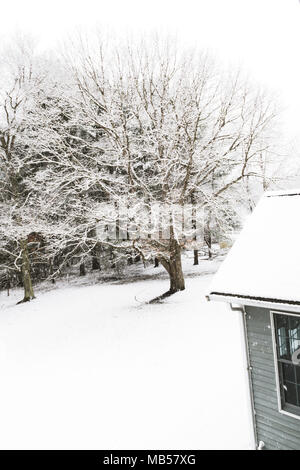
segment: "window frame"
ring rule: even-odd
[[[273,354],[275,370],[276,387],[277,395],[278,410],[280,413],[294,418],[300,420],[300,407],[295,406],[287,403],[283,409],[282,403],[284,402],[284,398],[282,395],[282,384],[279,370],[278,365],[278,352],[276,334],[274,315],[282,315],[300,317],[300,313],[296,313],[283,311],[270,310],[271,327],[273,348]],[[297,411],[298,414],[296,414],[296,409]]]

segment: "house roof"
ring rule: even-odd
[[[209,299],[221,300],[229,302],[235,301],[247,305],[258,305],[269,304],[277,308],[285,306],[293,306],[300,311],[300,190],[296,191],[274,192],[265,193],[252,214],[248,218],[241,233],[216,274],[210,287],[209,294]]]

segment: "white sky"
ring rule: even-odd
[[[40,37],[43,44],[51,45],[79,26],[90,28],[97,24],[123,32],[147,32],[154,29],[166,33],[176,33],[179,39],[185,43],[211,49],[224,60],[234,65],[242,65],[253,76],[271,89],[279,92],[286,107],[284,118],[286,132],[289,136],[300,135],[300,126],[298,120],[298,111],[300,107],[300,4],[298,0],[82,0],[0,0],[1,31],[4,35],[17,29],[22,29]]]

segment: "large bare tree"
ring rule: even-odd
[[[245,178],[261,176],[260,158],[270,150],[270,133],[276,113],[272,102],[263,92],[250,85],[237,73],[226,73],[218,70],[208,54],[179,53],[169,42],[132,44],[113,46],[104,41],[82,42],[69,62],[75,85],[72,95],[73,114],[72,121],[77,132],[74,137],[81,145],[62,149],[56,148],[52,183],[55,187],[58,201],[65,193],[76,195],[76,202],[68,213],[69,220],[73,220],[74,234],[80,225],[85,234],[85,242],[100,243],[123,249],[131,246],[145,259],[157,258],[168,272],[170,279],[170,294],[185,288],[181,262],[181,250],[195,235],[188,224],[182,224],[178,230],[174,208],[184,210],[191,200],[198,213],[197,224],[207,232],[211,219],[215,218],[227,226],[220,216],[223,203],[230,204],[232,190]],[[120,224],[120,210],[106,211],[99,202],[130,209],[130,222],[126,227],[127,239],[108,239],[103,230],[93,231],[99,235],[93,241],[87,234],[98,225]],[[158,226],[151,227],[151,214],[157,203],[163,207]]]

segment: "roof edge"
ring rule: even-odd
[[[291,190],[266,191],[263,195],[263,197],[273,197],[292,196],[300,196],[300,188],[289,189]]]
[[[276,299],[260,297],[248,296],[236,294],[212,292],[206,296],[207,300],[212,301],[219,301],[229,303],[239,303],[243,305],[250,306],[254,306],[263,308],[267,308],[279,310],[283,310],[295,312],[300,313],[300,301],[295,301],[280,299]]]

